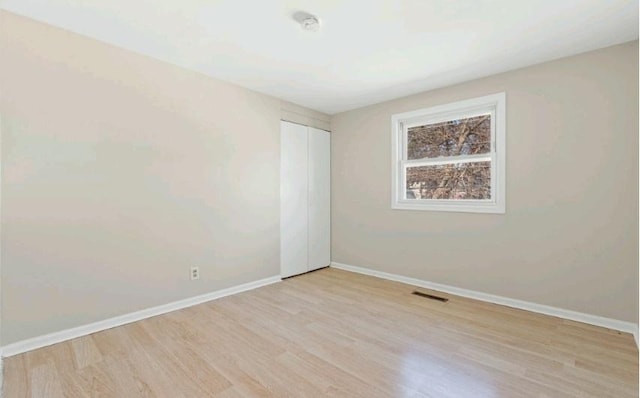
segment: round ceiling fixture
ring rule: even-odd
[[[315,32],[319,30],[320,26],[320,22],[318,18],[314,16],[308,16],[303,19],[299,22],[304,30]]]

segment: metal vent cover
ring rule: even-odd
[[[448,302],[449,299],[447,298],[437,296],[425,293],[418,291],[413,291],[412,294],[415,295],[433,300],[439,301],[442,302]]]

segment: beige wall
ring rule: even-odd
[[[328,126],[328,116],[195,73],[5,12],[0,19],[0,112],[2,120],[2,305],[3,344],[76,326],[235,285],[279,274],[279,119],[290,110]],[[189,281],[189,266],[200,266],[201,280]]]
[[[638,41],[621,45],[335,115],[332,119],[332,261],[349,264],[508,297],[637,323],[638,307]],[[500,215],[394,210],[390,209],[390,119],[393,114],[502,91],[507,93],[507,213]]]

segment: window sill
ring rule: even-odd
[[[393,202],[391,208],[397,210],[439,211],[446,212],[484,213],[495,214],[505,214],[505,206],[494,202],[480,202],[454,203],[447,201],[430,202],[426,203],[424,202],[420,203],[418,200]]]

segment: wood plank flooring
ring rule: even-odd
[[[147,397],[187,398],[202,397],[410,397],[414,398],[565,397],[638,397],[638,353],[632,336],[610,330],[422,289],[417,290],[450,298],[444,303],[413,295],[411,286],[333,269],[325,269],[262,288],[4,359],[4,398]]]

